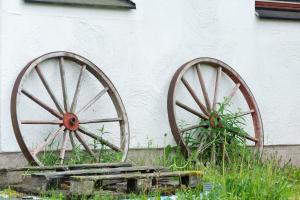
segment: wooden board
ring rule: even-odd
[[[146,166],[135,166],[133,167],[123,167],[113,168],[93,169],[73,170],[68,171],[54,172],[34,173],[30,176],[37,177],[43,177],[47,179],[56,179],[64,177],[76,176],[91,175],[95,175],[108,174],[117,173],[136,172],[149,172],[165,170],[165,168],[164,167]]]
[[[14,168],[1,168],[0,171],[1,172],[23,171],[47,171],[51,170],[56,171],[63,171],[79,169],[83,169],[100,168],[107,168],[126,167],[130,167],[133,165],[129,163],[94,163],[92,164],[83,164],[69,165],[51,166],[26,167]]]
[[[107,175],[89,176],[73,176],[72,175],[71,180],[78,181],[95,181],[106,180],[125,179],[142,179],[155,178],[170,177],[174,177],[193,176],[199,176],[199,177],[203,175],[203,173],[199,171],[174,171],[170,172],[163,172],[143,173],[134,173],[116,174],[110,175],[112,174]]]

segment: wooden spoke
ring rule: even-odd
[[[239,117],[243,116],[254,113],[256,111],[252,109],[249,111],[247,111],[239,113],[238,116]]]
[[[259,140],[258,139],[247,134],[244,136],[242,136],[237,132],[233,130],[230,130],[231,133],[238,135],[241,137],[244,137],[249,140],[254,142],[258,142]]]
[[[203,95],[205,100],[206,106],[209,112],[211,112],[210,100],[209,99],[205,84],[202,74],[200,67],[200,65],[199,63],[196,67],[196,69],[198,77],[202,91]]]
[[[181,129],[180,132],[183,133],[187,131],[188,131],[202,127],[206,127],[203,125],[195,125],[191,126]]]
[[[76,144],[74,140],[73,133],[69,131],[69,136],[72,147],[72,149],[75,149],[76,148]]]
[[[205,107],[201,102],[194,91],[190,85],[184,77],[181,78],[183,79],[181,79],[183,83],[193,98],[202,111],[205,115],[209,115]]]
[[[199,144],[196,151],[198,156],[204,151],[202,150],[204,150],[210,146],[212,144],[206,144],[205,147],[203,141],[206,137],[207,139],[207,135],[202,135],[199,141]],[[210,136],[210,133],[209,134]]]
[[[122,150],[118,147],[115,145],[104,139],[103,138],[96,135],[87,129],[81,126],[79,126],[79,131],[84,134],[89,136],[90,137],[98,141],[102,144],[109,147],[113,150],[118,151],[116,152],[121,152]]]
[[[37,98],[24,89],[23,89],[20,91],[33,101],[43,108],[56,117],[61,119],[63,117],[60,113],[48,106],[48,105]]]
[[[78,140],[83,146],[91,156],[93,156],[96,160],[96,157],[94,153],[89,147],[84,140],[80,132],[79,134],[77,131],[75,131],[75,135]]]
[[[100,119],[84,120],[80,120],[80,124],[85,124],[96,123],[111,122],[118,122],[122,120],[122,118],[103,118],[105,119]]]
[[[80,72],[76,88],[73,99],[71,106],[70,112],[73,113],[75,112],[77,104],[78,98],[80,91],[83,78],[84,72],[86,68],[86,65],[83,65]]]
[[[236,118],[251,114],[255,112],[255,110],[251,109],[250,111],[240,112],[235,116],[231,117],[232,118]]]
[[[68,99],[67,90],[65,77],[64,64],[64,58],[62,57],[60,57],[59,62],[60,73],[62,88],[63,96],[64,108],[67,113],[69,110],[69,106]]]
[[[208,119],[208,116],[205,115],[193,109],[182,103],[178,101],[176,101],[176,105],[193,114],[203,119]]]
[[[50,124],[54,125],[63,124],[63,121],[61,120],[21,120],[21,124]]]
[[[78,115],[80,112],[84,112],[85,111],[90,107],[102,96],[107,92],[109,88],[107,87],[106,87],[102,90],[94,97],[84,106],[80,109],[79,110],[76,114]]]
[[[47,138],[47,139],[37,146],[37,148],[32,151],[32,155],[35,156],[47,146],[51,141],[55,139],[60,132],[66,128],[63,126],[61,126],[58,130],[50,134]]]
[[[257,141],[258,143],[258,139],[249,135],[246,135],[245,138],[252,141],[256,143]]]
[[[220,67],[218,67],[217,72],[215,84],[215,85],[214,95],[212,108],[215,112],[216,108],[216,105],[218,100],[219,88],[219,84],[221,76],[222,68]]]
[[[233,99],[232,98],[235,94],[239,88],[240,87],[240,83],[236,84],[235,86],[230,93],[228,97],[229,100]]]
[[[63,139],[62,148],[61,146],[60,155],[60,164],[62,165],[64,161],[65,155],[67,144],[69,133],[70,132],[66,129],[64,132]]]
[[[63,114],[63,111],[61,106],[55,96],[49,85],[40,69],[39,65],[37,65],[36,68],[35,67],[37,73],[43,84],[49,95],[53,101],[56,107],[61,114]]]

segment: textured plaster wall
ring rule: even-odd
[[[17,151],[18,147],[11,126],[9,105],[13,83],[21,69],[32,59],[44,53],[59,50],[65,50],[75,52],[86,57],[98,65],[110,78],[120,93],[126,108],[130,124],[131,136],[131,147],[161,147],[165,144],[174,143],[169,127],[166,104],[169,83],[174,72],[181,65],[191,59],[202,56],[215,57],[227,63],[236,69],[245,80],[251,89],[259,105],[264,123],[266,144],[300,144],[300,114],[299,110],[300,92],[300,25],[300,21],[261,20],[256,18],[254,14],[254,1],[228,0],[150,0],[136,0],[137,10],[116,10],[58,6],[27,4],[20,0],[1,1],[0,3],[1,12],[0,27],[0,60],[1,86],[0,147],[2,151]],[[168,134],[164,140],[164,133]]]
[[[3,16],[2,1],[0,1],[0,45],[1,47],[3,43],[3,32],[1,31],[2,29],[3,18],[1,17]],[[2,60],[3,62],[2,55],[2,48],[0,47],[0,64],[2,67]],[[0,101],[0,113],[2,110],[2,104]],[[0,78],[0,85],[2,85],[2,78]],[[2,134],[0,134],[0,140],[1,142],[2,140]],[[2,144],[0,141],[0,151],[1,151]],[[2,73],[2,70],[0,70],[0,77]],[[0,114],[0,119],[2,118],[2,114]],[[1,122],[0,123],[0,129],[2,126]],[[0,94],[2,90],[0,86]],[[1,120],[2,121],[1,119],[0,122]]]

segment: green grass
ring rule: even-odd
[[[66,153],[66,157],[64,161],[65,166],[66,165],[76,164],[91,163],[96,163],[101,162],[99,163],[115,162],[120,161],[123,155],[122,152],[116,152],[112,150],[109,149],[99,141],[95,140],[93,140],[91,144],[88,144],[90,148],[91,149],[92,149],[96,157],[96,159],[95,159],[87,152],[83,149],[81,144],[79,143],[74,146],[71,151],[67,151]],[[56,142],[52,141],[52,143],[47,146],[47,148],[43,153],[39,155],[39,159],[45,166],[49,166],[60,165],[59,150],[60,152],[60,144]],[[102,138],[104,134],[111,134],[105,130],[103,125],[99,130],[98,132],[98,136]]]
[[[211,113],[217,116],[213,121],[205,120],[200,120],[199,124],[205,126],[205,128],[200,128],[186,132],[184,137],[191,150],[191,154],[188,159],[184,158],[180,151],[179,147],[173,147],[169,145],[164,148],[163,156],[158,158],[157,163],[152,163],[167,167],[171,170],[199,170],[204,173],[202,183],[194,188],[186,188],[178,189],[175,195],[181,200],[200,200],[200,193],[204,191],[202,184],[207,182],[212,184],[213,188],[211,192],[202,198],[206,200],[287,200],[300,199],[300,169],[291,165],[290,163],[283,163],[279,157],[275,155],[267,160],[262,161],[256,153],[246,145],[244,125],[245,121],[244,118],[239,116],[239,112],[234,113],[230,111],[230,103],[226,98],[223,103],[219,104],[219,110],[215,113]],[[95,141],[91,146],[98,150],[97,158],[103,162],[114,162],[123,155],[114,153],[105,149],[103,145]],[[90,162],[94,162],[87,154],[78,147],[73,150],[70,154],[66,164],[77,164]],[[59,159],[55,151],[51,151],[41,157],[43,162],[49,165],[53,165],[58,163]],[[161,193],[159,191],[149,194],[145,193],[129,195],[131,199],[141,200],[145,200],[152,196],[155,199],[160,199]],[[92,199],[98,199],[109,200],[115,198],[109,195],[103,196],[95,195]],[[48,198],[53,199],[63,199],[63,195],[54,193]],[[106,133],[103,126],[100,130],[100,136]],[[187,125],[182,122],[182,126]],[[222,126],[218,126],[221,122]],[[12,191],[8,190],[9,194]],[[51,144],[55,147],[57,145]]]
[[[300,199],[300,169],[291,165],[290,163],[283,163],[279,157],[275,155],[267,160],[260,160],[254,152],[245,145],[238,157],[234,157],[231,162],[223,161],[217,165],[209,163],[204,164],[200,160],[197,161],[192,157],[186,160],[181,154],[178,147],[172,148],[171,146],[167,146],[164,151],[164,156],[159,160],[163,165],[168,167],[172,170],[200,170],[204,172],[203,182],[208,182],[213,185],[213,189],[205,199],[214,200],[253,200],[251,199],[260,200],[270,199],[274,200],[295,199]],[[202,192],[202,185],[200,185],[195,189],[188,189],[178,190],[176,195],[181,199],[192,199],[197,196]]]
[[[1,191],[0,192],[0,199],[4,198],[4,197],[8,198],[12,198],[21,197],[22,195],[22,194],[17,192],[9,187]]]
[[[253,160],[250,158],[240,163],[235,163],[228,165],[223,169],[220,167],[207,167],[205,170],[204,181],[212,183],[214,185],[214,189],[210,194],[207,199],[239,199],[243,200],[250,199],[279,199],[288,199],[298,194],[299,181],[299,177],[293,177],[292,174],[300,172],[300,170],[292,167],[293,166],[281,166],[275,158],[264,162]]]
[[[300,199],[300,169],[293,166],[289,163],[283,164],[279,158],[275,155],[271,158],[269,160],[261,161],[246,146],[243,152],[243,156],[235,159],[235,161],[230,163],[227,162],[223,165],[215,165],[209,164],[205,165],[199,161],[195,162],[192,158],[185,160],[178,148],[174,148],[167,146],[163,157],[158,160],[161,162],[165,162],[163,164],[173,170],[199,170],[204,171],[203,182],[210,182],[213,186],[213,190],[203,199],[212,200],[270,200],[285,200]],[[202,192],[202,184],[193,189],[189,188],[178,189],[176,193],[178,199],[187,200],[198,199],[200,192]],[[142,200],[152,196],[158,199],[161,195],[159,191],[158,192],[149,194],[143,193],[136,195],[132,194],[130,198]],[[110,195],[104,196],[97,195],[91,199],[101,199],[105,200],[116,199]],[[54,193],[46,198],[50,199],[64,199],[63,195]],[[1,192],[0,193],[8,193],[12,198],[14,195],[14,191],[9,189]],[[89,198],[81,198],[85,200]]]

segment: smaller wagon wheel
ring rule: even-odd
[[[99,163],[99,159],[96,155],[99,145],[103,148],[107,149],[112,152],[118,152],[121,161],[125,161],[127,156],[129,145],[129,128],[127,116],[123,103],[115,87],[106,75],[94,64],[85,58],[70,52],[53,52],[41,56],[33,60],[21,71],[16,80],[13,88],[11,100],[11,116],[13,128],[18,143],[24,155],[30,164],[35,165],[44,165],[39,156],[45,152],[47,152],[47,148],[54,140],[58,140],[59,147],[56,151],[60,164],[64,164],[67,158],[68,148],[76,149],[76,145],[80,146],[80,151],[86,152],[86,156],[90,156],[91,160]],[[107,118],[95,118],[81,119],[81,114],[88,112],[102,99],[106,97],[111,100],[112,107],[115,108],[116,117],[110,116]],[[112,136],[120,141],[118,145],[106,139],[87,127],[88,125],[92,126],[105,123],[115,123],[120,134]],[[24,119],[19,116],[23,108],[21,106],[22,102],[20,98],[24,98],[34,104],[38,109],[47,114],[46,118],[50,120],[33,119],[37,113],[31,113],[31,118]],[[41,136],[45,138],[37,144],[33,145],[36,141],[30,141],[26,140],[30,131],[24,132],[25,126],[45,126],[45,129],[50,126],[52,131],[47,135]],[[42,99],[37,91],[26,87],[25,81],[33,77],[34,74],[48,97],[49,102]],[[48,80],[43,66],[45,62],[52,62],[51,68],[57,70],[58,75],[53,75],[60,81]],[[87,90],[82,90],[83,83],[88,76],[94,80],[96,86],[100,88],[99,91]],[[68,80],[67,73],[73,73],[75,68],[80,74]],[[68,81],[74,84],[74,88],[68,87]],[[87,93],[93,93],[83,100],[82,95],[87,96]],[[74,94],[71,98],[69,93],[73,88]],[[92,144],[99,144],[92,149]],[[65,67],[67,63],[69,68]],[[42,135],[44,133],[36,133]]]
[[[200,127],[205,128],[209,127],[204,127],[198,123],[192,124],[184,128],[180,126],[180,116],[176,115],[176,110],[179,109],[183,112],[186,111],[187,115],[194,116],[198,119],[209,120],[210,124],[210,127],[214,128],[213,123],[217,121],[216,126],[222,126],[218,117],[217,108],[220,98],[221,86],[225,86],[220,81],[226,79],[233,84],[231,91],[225,96],[230,102],[232,98],[239,90],[248,110],[239,112],[239,116],[250,116],[253,125],[251,125],[251,135],[247,135],[243,136],[249,144],[250,143],[255,144],[255,148],[261,158],[263,150],[263,127],[260,113],[256,102],[249,88],[245,82],[235,70],[223,62],[213,58],[201,57],[203,58],[198,58],[184,64],[176,71],[171,81],[168,93],[168,98],[167,102],[169,122],[172,133],[183,154],[187,157],[190,155],[191,151],[190,147],[186,143],[184,137],[185,132],[194,130]],[[212,80],[214,86],[209,91],[205,79],[203,66],[210,68],[216,75]],[[185,99],[181,101],[178,98],[178,89],[185,90],[185,91],[190,97],[191,101],[195,102],[193,107],[186,104]],[[197,91],[191,83],[192,82],[199,86]],[[192,80],[187,79],[187,72],[193,72],[189,74]],[[201,94],[202,99],[197,96],[198,90]],[[235,134],[234,131],[231,133]]]

